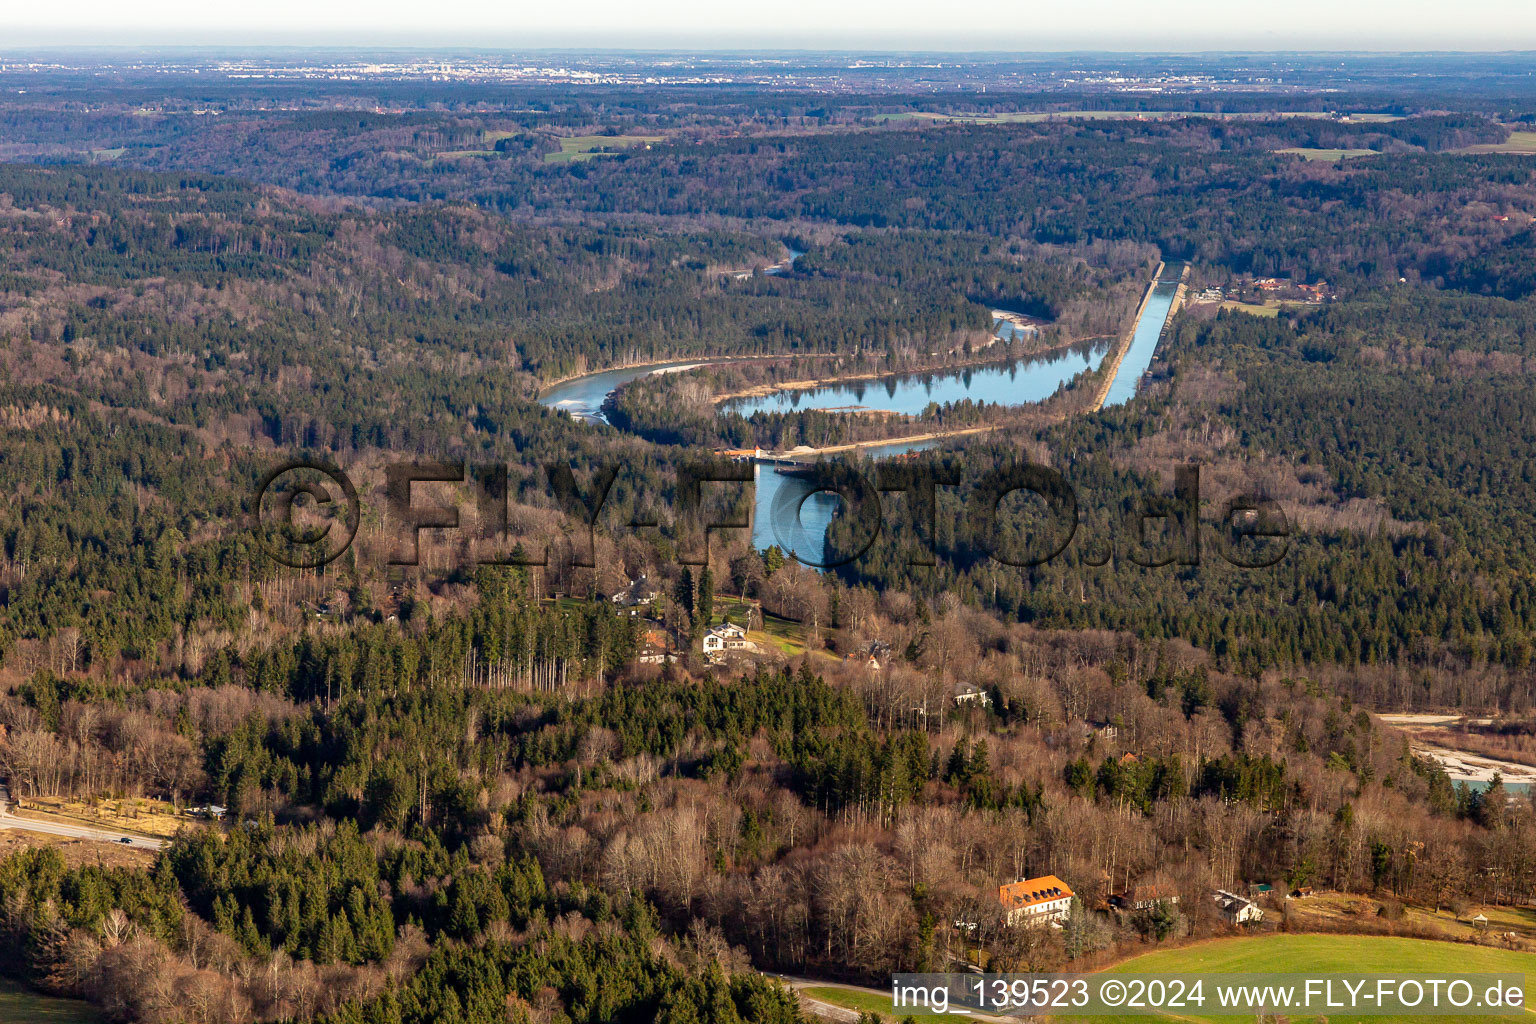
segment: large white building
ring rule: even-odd
[[[1066,923],[1070,916],[1073,892],[1066,883],[1053,874],[1008,883],[999,888],[999,898],[1006,914],[1006,923],[1010,926]]]
[[[757,645],[746,638],[746,629],[734,623],[727,622],[710,628],[705,632],[702,641],[702,651],[707,656],[718,656],[730,651],[753,652],[757,650]]]

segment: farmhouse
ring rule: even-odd
[[[1073,890],[1054,874],[1016,881],[999,887],[999,899],[1006,913],[1006,923],[1010,926],[1046,924],[1062,924],[1070,918]]]
[[[1227,922],[1231,924],[1262,921],[1263,910],[1254,902],[1244,897],[1219,889],[1213,894],[1213,898]]]

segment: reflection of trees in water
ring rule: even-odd
[[[790,412],[837,409],[850,406],[877,407],[908,415],[917,414],[930,402],[957,402],[969,399],[1007,405],[1043,401],[1079,373],[1097,367],[1109,350],[1106,339],[1084,341],[1038,357],[991,364],[971,365],[951,371],[935,371],[889,376],[815,388],[783,391],[764,397],[740,399],[722,404],[722,411],[751,415],[757,412]]]

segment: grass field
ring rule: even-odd
[[[1442,977],[1448,974],[1526,974],[1526,995],[1536,992],[1536,955],[1480,946],[1407,938],[1337,934],[1274,934],[1262,936],[1210,940],[1185,947],[1160,950],[1121,962],[1103,973],[1130,975],[1281,973],[1316,975],[1375,974],[1402,977]],[[800,989],[803,996],[859,1012],[874,1013],[886,1021],[898,1020],[886,995],[824,984]],[[1158,1015],[1106,1015],[1047,1018],[1054,1021],[1091,1021],[1097,1024],[1146,1024],[1147,1020],[1218,1021],[1242,1020],[1243,1016],[1202,1015],[1187,1008]],[[1416,1024],[1529,1021],[1535,1010],[1499,1016],[1425,1015],[1410,1018]],[[1328,1014],[1328,1024],[1386,1021],[1388,1017],[1356,1017]],[[1316,1014],[1292,1015],[1291,1021],[1320,1020]]]
[[[1244,312],[1254,316],[1267,317],[1274,317],[1283,309],[1305,310],[1319,307],[1320,303],[1294,299],[1279,299],[1277,300],[1267,300],[1262,303],[1252,303],[1235,300],[1224,300],[1221,304],[1222,308]]]
[[[1272,318],[1277,316],[1280,307],[1276,305],[1262,305],[1231,300],[1221,302],[1221,308],[1243,312],[1255,316]]]
[[[1504,143],[1474,145],[1455,151],[1463,153],[1495,153],[1536,154],[1536,131],[1514,131]]]
[[[612,136],[590,136],[559,137],[560,151],[545,154],[545,161],[549,163],[560,163],[586,160],[613,154],[602,150],[607,149],[626,149],[663,141],[665,136],[644,136],[634,135]],[[487,145],[482,148],[447,150],[434,154],[433,159],[450,159],[468,157],[488,157],[497,155],[494,146],[499,140],[517,134],[509,131],[488,131],[482,134]]]
[[[1336,162],[1341,159],[1346,159],[1377,155],[1375,151],[1367,149],[1332,149],[1297,147],[1278,149],[1275,153],[1297,155],[1308,161],[1321,161]]]
[[[561,148],[559,152],[546,154],[545,161],[549,163],[571,162],[591,159],[609,154],[601,150],[615,148],[624,149],[661,142],[664,137],[631,135],[613,136],[590,136],[561,137],[559,141]]]
[[[817,986],[804,988],[798,991],[810,998],[859,1012],[876,1014],[887,1020],[895,1019],[892,1013],[892,1001],[890,997],[882,997],[860,991],[832,986]]]
[[[179,814],[168,801],[149,798],[104,799],[91,803],[53,798],[29,798],[18,802],[16,809],[21,817],[31,815],[167,839],[190,820]]]
[[[799,623],[764,613],[763,618],[763,629],[750,632],[749,638],[768,648],[777,649],[786,656],[793,657],[803,654],[805,650],[803,626]]]
[[[514,136],[517,132],[501,130],[488,130],[481,132],[481,137],[487,145],[483,148],[442,151],[434,155],[436,159],[447,159],[471,156],[495,156],[495,144],[502,139]]]
[[[763,613],[763,629],[750,631],[747,638],[761,646],[764,651],[777,651],[787,657],[798,657],[806,653],[805,638],[805,628],[802,623]],[[839,661],[838,656],[822,647],[810,653],[814,658],[834,663]]]
[[[0,980],[0,1024],[101,1024],[104,1019],[90,1004],[75,1000],[57,998],[38,994],[7,980]]]
[[[1518,907],[1475,906],[1468,908],[1460,918],[1448,908],[1436,911],[1429,908],[1404,905],[1404,922],[1417,928],[1441,933],[1449,940],[1474,940],[1486,933],[1513,932],[1525,940],[1536,938],[1536,908]],[[1350,920],[1359,920],[1362,914],[1374,915],[1378,902],[1360,897],[1337,894],[1323,894],[1291,904],[1291,913],[1302,929],[1348,929]],[[1486,926],[1473,922],[1472,918],[1480,914],[1488,920]]]
[[[1487,947],[1384,936],[1280,934],[1255,937],[1212,940],[1181,948],[1162,950],[1127,960],[1110,969],[1109,974],[1147,974],[1288,972],[1299,974],[1370,974],[1429,977],[1450,973],[1525,974],[1527,996],[1536,991],[1536,954],[1515,952]],[[1486,1022],[1532,1020],[1529,1009],[1526,1014],[1497,1016],[1413,1016],[1414,1024]],[[1133,1024],[1147,1021],[1145,1016],[1052,1018]],[[1343,1024],[1347,1021],[1385,1021],[1388,1017],[1355,1017],[1327,1014],[1329,1024]],[[1216,1016],[1206,1017],[1184,1011],[1167,1016],[1182,1020],[1233,1020],[1239,1018]],[[1314,1020],[1315,1014],[1291,1016],[1291,1020]]]

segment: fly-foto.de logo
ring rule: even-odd
[[[804,564],[826,569],[848,564],[868,552],[888,527],[893,502],[904,502],[903,548],[909,565],[936,566],[941,493],[960,496],[960,515],[947,534],[964,533],[966,547],[1012,567],[1044,565],[1073,550],[1084,565],[1103,566],[1116,557],[1144,567],[1199,565],[1208,549],[1231,566],[1260,569],[1279,563],[1289,549],[1290,525],[1278,503],[1259,494],[1238,494],[1217,505],[1214,515],[1203,519],[1199,465],[1185,463],[1174,468],[1172,492],[1142,494],[1126,508],[1096,510],[1094,531],[1084,529],[1084,510],[1077,493],[1060,472],[1038,463],[1014,462],[971,473],[949,467],[908,462],[865,466],[829,460],[797,470],[795,487],[779,487],[759,510],[776,539],[805,535],[804,507],[815,495],[835,496],[839,515],[812,550],[781,543],[784,552]],[[274,466],[258,483],[253,504],[255,537],[263,551],[280,564],[314,569],[335,560],[355,542],[363,504],[350,476],[330,462],[300,459]],[[396,534],[390,565],[418,565],[422,530],[460,530],[462,505],[424,497],[415,484],[457,485],[472,496],[476,533],[488,542],[508,541],[508,472],[505,466],[451,462],[394,462],[384,467],[384,518]],[[754,486],[754,465],[726,458],[680,462],[674,474],[667,528],[675,540],[679,564],[706,564],[711,536],[723,531],[752,529],[752,516],[720,508],[743,508],[743,502],[710,502],[709,495]],[[557,507],[583,525],[588,543],[573,564],[592,568],[593,535],[624,465],[599,465],[580,482],[571,464],[546,464],[544,476]],[[547,552],[520,544],[512,554],[475,558],[476,564],[538,566],[549,564]],[[662,515],[634,515],[622,529],[661,529]]]

